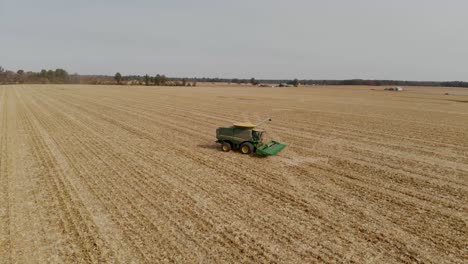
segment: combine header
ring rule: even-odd
[[[257,128],[257,127],[266,122],[272,120],[269,118],[257,124],[247,123],[236,123],[229,127],[221,127],[216,130],[217,143],[221,143],[221,148],[224,152],[228,152],[233,149],[239,149],[242,154],[250,154],[255,153],[260,156],[270,156],[275,155],[285,148],[287,146],[276,141],[271,141],[265,144],[262,141],[262,137],[265,131]]]

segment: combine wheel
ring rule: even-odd
[[[222,151],[227,152],[229,152],[231,149],[231,145],[229,143],[225,142],[223,142],[221,147]]]
[[[254,148],[254,147],[251,143],[247,142],[245,143],[244,143],[240,146],[240,150],[242,154],[251,154],[253,152]]]

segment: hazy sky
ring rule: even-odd
[[[210,0],[92,0],[0,0],[0,65],[8,69],[39,70],[43,68],[64,68],[72,73],[91,74],[114,74],[117,70],[124,74],[150,74],[163,73],[170,76],[227,77],[334,79],[361,78],[419,80],[468,80],[468,0],[238,0],[234,1]]]

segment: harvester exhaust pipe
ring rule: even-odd
[[[272,119],[270,118],[268,118],[256,124],[256,126],[259,126],[268,121],[272,121]]]

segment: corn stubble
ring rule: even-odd
[[[401,93],[372,91],[367,87],[304,87],[296,88],[200,87],[194,88],[158,87],[17,85],[0,87],[0,263],[94,263],[98,262],[139,263],[173,262],[184,263],[260,262],[275,263],[466,263],[468,243],[468,112],[467,95],[443,95],[447,88],[413,88]],[[237,121],[256,121],[270,115],[275,121],[264,126],[271,137],[289,145],[277,156],[267,158],[249,157],[235,152],[223,153],[215,143],[214,132],[217,127]]]

